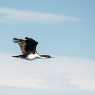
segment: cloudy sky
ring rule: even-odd
[[[24,95],[32,95],[30,94],[37,95],[53,95],[51,94],[60,95],[94,95],[95,93],[95,69],[94,71],[95,63],[95,36],[94,38],[95,32],[95,26],[94,28],[95,22],[95,11],[94,13],[95,8],[95,4],[94,0],[1,0],[0,3],[0,41],[1,45],[0,52],[0,61],[1,59],[0,66],[0,94],[5,95],[12,95],[14,94],[19,95],[23,94]],[[12,42],[12,38],[15,37],[20,37],[22,38],[26,36],[32,37],[39,41],[38,50],[39,52],[44,53],[48,53],[54,56],[55,58],[56,59],[46,60],[38,60],[31,62],[24,61],[11,58],[12,55],[15,55],[19,53],[19,48]]]

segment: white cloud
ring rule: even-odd
[[[47,88],[46,83],[46,81],[44,80],[32,80],[34,79],[30,80],[29,79],[25,80],[24,79],[20,80],[14,79],[10,80],[12,79],[6,80],[7,79],[3,80],[0,80],[0,86],[6,86],[11,87],[24,88]]]
[[[87,60],[81,59],[79,59],[75,60],[74,58],[75,62],[70,61],[64,64],[64,77],[65,75],[64,79],[65,83],[64,81],[65,85],[71,86],[75,86],[78,87],[82,90],[93,90],[94,92],[95,88],[95,68],[94,70],[95,66],[95,60],[89,60],[85,59]]]
[[[0,22],[4,23],[3,22],[11,23],[16,22],[14,23],[21,22],[32,22],[47,23],[63,23],[65,21],[72,21],[77,22],[75,21],[80,21],[80,18],[74,17],[65,16],[62,14],[54,14],[50,13],[38,12],[30,11],[20,10],[8,8],[0,8]]]
[[[95,60],[82,59],[76,58],[61,57],[53,59],[45,60],[35,60],[31,62],[29,62],[25,60],[15,59],[11,57],[11,55],[0,54],[0,62],[1,60],[0,67],[0,87],[3,86],[13,87],[22,88],[29,88],[36,89],[47,90],[49,93],[52,93],[56,95],[66,95],[68,94],[64,94],[64,91],[68,93],[68,91],[72,91],[68,95],[74,92],[78,94],[79,95],[85,95],[80,91],[95,91]],[[80,94],[77,92],[81,92]],[[51,95],[53,94],[49,94]],[[89,93],[88,95],[90,95]]]

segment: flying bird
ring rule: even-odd
[[[22,58],[28,60],[40,59],[47,58],[53,58],[49,55],[40,55],[37,51],[36,49],[38,42],[33,39],[33,38],[26,37],[23,39],[13,38],[14,43],[18,43],[19,46],[21,50],[22,54],[21,55],[13,56],[11,57]]]

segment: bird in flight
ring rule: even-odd
[[[14,43],[18,43],[19,46],[21,50],[22,54],[21,55],[13,56],[12,57],[20,58],[28,60],[40,59],[47,58],[53,58],[49,55],[40,55],[37,51],[36,49],[38,42],[31,38],[27,37],[26,37],[23,39],[13,38]]]

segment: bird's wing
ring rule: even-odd
[[[33,55],[36,51],[36,49],[38,42],[31,38],[25,37],[26,42],[26,46],[25,51],[28,52],[33,53]]]
[[[14,39],[12,40],[16,43],[18,43],[18,45],[19,45],[23,55],[29,54],[32,53],[34,54],[36,51],[36,47],[38,43],[38,42],[31,38],[25,37],[25,39],[12,38]]]
[[[26,40],[15,38],[13,38],[13,40],[16,44],[17,42],[20,47],[22,54],[24,55],[28,54],[28,51],[27,53],[25,49],[26,47]]]

